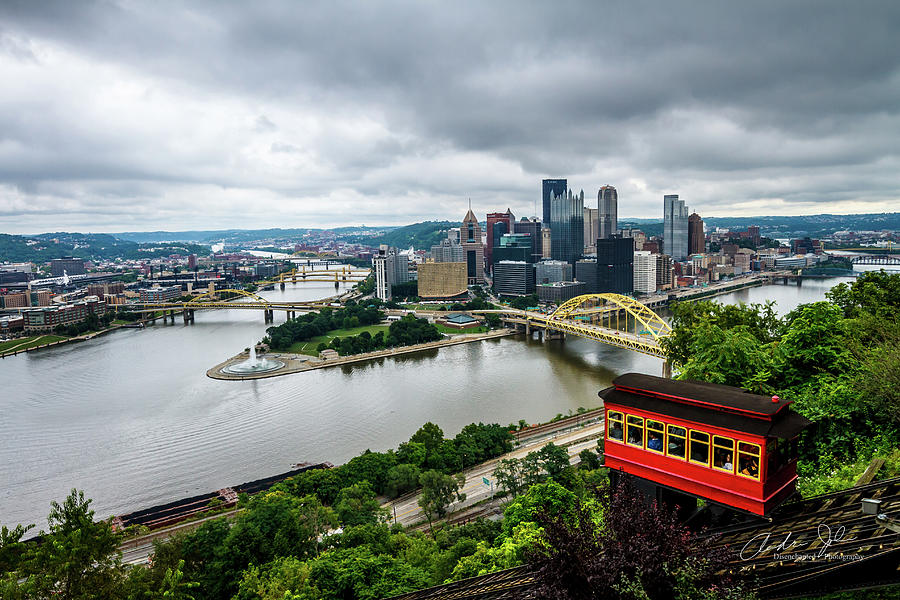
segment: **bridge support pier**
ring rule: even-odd
[[[284,281],[281,281],[280,285],[280,289],[283,291],[284,291],[286,286]]]
[[[275,322],[274,321],[274,311],[269,309],[264,309],[264,321],[266,324]]]

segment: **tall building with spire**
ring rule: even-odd
[[[664,195],[664,251],[676,261],[684,261],[688,255],[688,209],[678,195]]]
[[[551,257],[556,260],[562,260],[572,264],[583,255],[584,245],[584,220],[584,191],[574,195],[570,189],[567,194],[554,195],[550,202]]]
[[[466,264],[467,277],[469,285],[484,284],[484,248],[481,236],[481,229],[477,219],[470,207],[463,221],[460,231],[460,245],[462,246]]]
[[[617,231],[617,192],[615,187],[608,185],[603,185],[598,192],[598,237],[602,239],[611,238]]]

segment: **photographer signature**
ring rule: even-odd
[[[828,524],[822,523],[817,526],[817,537],[811,540],[805,540],[800,536],[795,537],[790,531],[773,539],[773,533],[760,533],[749,540],[740,551],[739,555],[742,560],[751,560],[770,550],[775,555],[796,552],[808,548],[816,541],[820,541],[821,545],[817,553],[809,557],[821,558],[826,555],[830,546],[837,543],[853,541],[857,538],[846,538],[847,532],[845,526],[838,526],[833,529]]]

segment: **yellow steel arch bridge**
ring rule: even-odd
[[[370,270],[353,268],[343,265],[339,268],[321,270],[307,269],[304,265],[299,269],[295,268],[277,275],[269,280],[258,282],[259,287],[267,285],[278,284],[283,285],[287,283],[322,282],[345,283],[353,283],[365,280],[370,275]]]
[[[611,345],[629,349],[652,356],[665,359],[666,355],[659,342],[663,338],[671,334],[671,327],[651,309],[631,297],[610,293],[582,295],[568,300],[550,314],[533,311],[510,309],[477,311],[473,312],[501,314],[506,321],[526,325],[526,331],[536,328],[570,334],[599,341]]]
[[[171,310],[194,309],[233,309],[256,310],[288,310],[286,311],[309,309],[315,310],[328,304],[329,300],[298,302],[270,301],[254,293],[238,289],[220,289],[199,295],[187,301],[135,302],[120,306],[126,310],[132,310],[136,308],[140,310]],[[245,302],[231,302],[235,295],[248,298],[253,301]],[[225,299],[220,299],[221,295],[230,297]]]

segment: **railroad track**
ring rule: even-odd
[[[773,513],[771,523],[753,523],[716,530],[709,533],[719,536],[715,543],[716,547],[727,548],[732,558],[729,564],[730,572],[758,581],[760,595],[769,598],[787,597],[799,593],[828,592],[881,586],[900,582],[900,534],[887,528],[873,516],[863,514],[861,508],[862,498],[881,499],[884,513],[895,519],[900,518],[900,478],[894,478],[804,500],[782,506]]]

